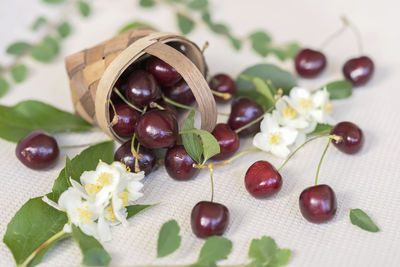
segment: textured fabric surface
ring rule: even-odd
[[[400,231],[400,166],[398,162],[400,154],[400,117],[398,111],[400,95],[399,85],[400,69],[398,49],[400,34],[396,27],[400,23],[397,13],[399,6],[397,1],[344,0],[330,1],[307,0],[303,1],[266,1],[262,0],[240,1],[212,1],[216,18],[229,22],[237,35],[243,35],[253,29],[266,26],[278,41],[299,40],[306,46],[317,47],[325,37],[340,27],[339,15],[346,14],[361,28],[365,52],[372,56],[376,64],[376,73],[368,85],[355,89],[352,98],[332,103],[337,121],[348,120],[355,122],[363,129],[366,141],[362,151],[354,156],[344,155],[332,147],[328,152],[320,174],[320,183],[327,183],[335,190],[338,200],[338,213],[331,222],[319,225],[309,223],[303,219],[298,208],[298,196],[305,187],[312,185],[315,173],[325,142],[321,139],[309,145],[285,167],[282,173],[284,183],[281,191],[277,196],[267,200],[257,200],[249,196],[243,185],[244,174],[250,164],[259,159],[265,159],[278,166],[282,160],[263,153],[253,153],[215,171],[215,200],[229,207],[231,219],[225,236],[233,241],[233,250],[228,259],[220,264],[240,264],[246,261],[250,240],[265,235],[273,237],[280,247],[293,249],[290,266],[361,266],[400,266]],[[112,265],[119,266],[142,264],[188,264],[194,262],[204,241],[195,238],[190,229],[190,211],[196,202],[210,198],[210,182],[206,170],[191,182],[176,182],[169,178],[164,168],[160,168],[145,179],[144,196],[139,203],[162,203],[132,219],[128,228],[119,227],[113,228],[113,240],[104,246],[112,256]],[[138,9],[133,0],[119,1],[95,0],[93,8],[93,16],[85,20],[73,15],[74,34],[63,42],[62,53],[52,64],[44,65],[30,62],[29,80],[13,88],[0,102],[9,105],[24,99],[39,99],[72,112],[67,76],[64,69],[63,57],[113,36],[120,26],[132,20],[145,20],[166,31],[176,31],[173,14],[166,7],[148,11]],[[50,191],[54,180],[63,166],[65,155],[73,156],[81,150],[62,150],[57,166],[47,171],[33,171],[24,167],[14,156],[15,144],[0,140],[0,236],[4,235],[7,224],[19,208],[30,198],[42,195]],[[27,28],[38,15],[56,16],[57,7],[46,7],[37,0],[11,0],[0,3],[0,52],[13,40],[34,38]],[[248,66],[262,61],[247,48],[238,53],[231,49],[228,43],[200,26],[190,37],[200,45],[207,40],[211,43],[205,55],[212,73],[225,72],[235,75]],[[341,66],[346,59],[357,54],[353,35],[349,31],[324,49],[328,59],[328,69],[316,80],[299,80],[300,85],[316,88],[327,82],[341,77]],[[178,251],[165,259],[155,260],[158,230],[163,223],[173,217],[181,225],[182,245]],[[81,259],[79,249],[70,239],[57,244],[45,257],[41,266],[77,266]],[[368,213],[382,230],[376,234],[366,232],[352,225],[349,219],[349,208],[360,208]],[[62,134],[55,136],[61,146],[107,139],[101,132],[80,134]],[[4,243],[0,243],[0,266],[14,266],[12,255]],[[250,140],[243,139],[241,149],[251,146]],[[286,62],[281,65],[288,70],[293,70],[292,63]],[[221,106],[222,110],[228,111],[230,106]],[[11,58],[1,56],[5,63]]]

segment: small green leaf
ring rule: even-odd
[[[252,45],[252,49],[253,47],[254,51],[261,55],[261,56],[266,57],[270,51],[270,47],[269,46],[272,40],[271,38],[266,32],[262,31],[257,31],[250,34],[249,38],[250,38]]]
[[[241,75],[240,78],[252,82],[254,86],[256,91],[263,97],[263,102],[262,106],[267,108],[273,105],[275,101],[274,95],[276,94],[266,81],[265,81],[258,77],[247,75]],[[258,100],[261,101],[261,100],[262,99]]]
[[[94,237],[84,234],[79,228],[72,224],[72,235],[73,239],[77,242],[81,250],[83,257],[82,264],[89,266],[108,266],[111,260],[111,256],[108,253],[98,241]]]
[[[24,53],[30,49],[32,45],[26,42],[20,41],[18,42],[13,43],[9,46],[8,47],[6,51],[7,54],[18,56]]]
[[[58,42],[55,38],[51,37],[47,37],[38,45],[33,47],[31,53],[32,57],[37,60],[37,61],[46,63],[49,62],[56,57],[59,51],[59,44]]]
[[[248,256],[252,261],[248,266],[254,266],[275,267],[280,266],[287,265],[290,259],[291,253],[290,249],[279,249],[277,245],[274,240],[270,237],[264,236],[259,239],[253,239],[249,249]]]
[[[41,0],[44,2],[50,4],[59,4],[64,2],[66,0]]]
[[[155,28],[153,27],[147,23],[140,21],[134,21],[132,22],[131,22],[122,27],[118,32],[118,33],[122,33],[131,29],[142,26],[146,26],[148,27]]]
[[[37,31],[41,26],[47,22],[47,19],[44,17],[38,17],[34,22],[31,27],[31,28],[33,31]]]
[[[208,5],[208,0],[192,0],[188,3],[188,7],[195,10],[198,10],[206,8]]]
[[[171,220],[165,223],[164,223],[160,230],[158,239],[157,248],[157,257],[159,258],[164,257],[172,253],[179,248],[179,247],[181,243],[181,236],[179,235],[180,229],[179,225],[178,224],[175,220]]]
[[[236,38],[232,36],[229,36],[229,38],[233,47],[237,50],[241,50],[240,49],[242,45],[242,41],[241,40]]]
[[[8,91],[10,86],[8,82],[4,78],[0,77],[0,98],[4,96]],[[1,125],[0,127],[1,129]],[[1,134],[0,136],[1,138]]]
[[[365,212],[360,209],[351,209],[350,212],[350,219],[352,224],[357,226],[364,230],[371,232],[377,232],[380,230],[379,229],[375,223],[372,220]]]
[[[330,95],[330,99],[342,99],[347,98],[352,95],[352,87],[353,89],[352,83],[346,80],[340,80],[332,82],[331,82],[326,85],[327,91],[328,91]]]
[[[203,147],[200,139],[197,134],[192,133],[188,133],[186,134],[182,134],[182,139],[185,149],[190,156],[195,161],[199,164],[201,163],[201,159],[203,152]],[[187,130],[194,129],[194,122],[195,112],[193,109],[189,115],[186,120],[184,125],[183,130]]]
[[[23,64],[19,64],[14,66],[13,66],[10,71],[11,71],[11,75],[16,83],[19,83],[25,80],[27,73],[27,67]]]
[[[286,44],[286,57],[289,58],[294,58],[297,54],[301,47],[299,43],[295,42],[291,42],[291,43]]]
[[[232,248],[232,242],[224,237],[218,236],[213,236],[208,238],[201,249],[197,263],[193,264],[192,267],[197,266],[216,266],[216,262],[222,260],[226,259],[231,252]]]
[[[148,209],[157,205],[158,204],[146,205],[141,205],[137,204],[135,205],[131,205],[126,207],[127,211],[127,219],[128,219]]]
[[[6,106],[0,105],[0,138],[13,142],[17,142],[26,135],[34,130],[43,130],[50,133],[63,132],[78,132],[90,129],[92,126],[83,120],[72,114],[58,109],[52,106],[39,101],[31,100],[27,100],[19,103],[14,106]]]
[[[190,18],[180,13],[178,13],[176,14],[178,26],[182,34],[186,34],[190,33],[193,30],[194,26],[194,21]]]
[[[313,132],[312,132],[307,135],[319,135],[331,133],[329,132],[332,130],[333,126],[326,124],[324,124],[318,123],[316,127]]]
[[[60,37],[65,38],[69,35],[70,35],[71,31],[71,27],[69,23],[65,21],[66,22],[61,23],[58,27],[57,30],[60,36]]]
[[[68,221],[67,215],[63,212],[57,210],[42,201],[41,197],[37,197],[29,200],[20,208],[8,224],[6,232],[4,236],[3,241],[11,251],[15,259],[16,265],[20,265],[39,248],[43,246],[43,249],[35,257],[31,259],[29,266],[33,266],[40,263],[44,255],[55,243],[68,235],[61,232],[64,226]],[[59,233],[61,235],[56,239],[45,246],[45,242],[54,236]]]
[[[147,8],[149,7],[153,7],[155,4],[154,0],[140,0],[139,3],[140,6],[143,7]]]
[[[194,133],[200,136],[202,142],[203,150],[203,161],[204,163],[209,159],[220,152],[220,147],[217,140],[216,139],[210,132],[204,130],[196,129],[187,129],[189,130],[184,130],[180,132],[181,134]]]
[[[83,2],[82,0],[77,3],[78,7],[78,9],[80,13],[83,17],[87,17],[89,16],[91,12],[91,8],[88,2],[84,1]]]

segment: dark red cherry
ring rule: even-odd
[[[151,110],[143,115],[139,120],[137,124],[135,133],[137,138],[140,143],[146,147],[151,149],[160,148],[165,148],[170,147],[174,145],[178,136],[178,126],[176,118],[173,114],[168,111],[164,110]]]
[[[245,177],[245,186],[247,190],[250,194],[256,198],[266,198],[278,193],[282,185],[282,178],[279,172],[267,161],[260,160],[252,164],[247,171]]]
[[[116,83],[115,82],[114,88],[117,88],[119,92],[123,95],[125,95],[127,84],[126,79],[119,78]],[[121,102],[122,102],[122,100],[113,90],[110,98],[114,105],[115,104]]]
[[[178,180],[188,180],[194,177],[198,174],[199,170],[192,165],[196,163],[185,150],[184,146],[180,145],[176,145],[173,147],[168,149],[165,158],[165,167],[168,173],[173,179]]]
[[[164,101],[160,100],[159,100],[155,102],[166,110],[172,113],[176,118],[178,117],[178,113],[177,109],[173,106],[169,104]],[[155,107],[154,108],[150,108],[150,110],[155,110],[160,108]]]
[[[240,144],[240,140],[238,134],[233,131],[232,130],[226,123],[218,123],[212,132],[212,134],[217,140],[220,147],[220,153],[212,157],[214,158],[211,159],[217,160],[221,160],[226,159],[233,155],[239,148]]]
[[[191,213],[191,224],[192,230],[195,235],[200,238],[206,238],[215,235],[222,235],[225,231],[228,225],[229,221],[229,211],[226,206],[218,203],[206,201],[201,201],[195,205]]]
[[[263,111],[261,107],[254,101],[246,97],[240,97],[236,99],[232,104],[230,116],[228,122],[228,124],[232,130],[238,129],[256,119],[262,115]],[[255,133],[259,131],[260,122],[258,122],[239,132],[239,136],[247,136]]]
[[[181,43],[179,42],[171,42],[167,43],[167,44],[177,50],[183,54],[185,54],[186,47]]]
[[[342,137],[341,141],[332,140],[332,143],[341,151],[348,154],[353,154],[359,151],[363,144],[363,133],[361,129],[355,124],[350,122],[345,121],[337,124],[331,131],[331,135],[336,135]]]
[[[320,223],[325,222],[333,218],[336,212],[337,206],[336,197],[334,192],[330,186],[323,184],[306,188],[300,195],[299,202],[300,210],[304,218],[311,222],[316,223]]]
[[[177,72],[177,70],[165,62],[160,59],[156,57],[151,57],[151,58],[147,60],[147,65],[146,67],[147,71],[151,73],[157,80],[161,85],[165,86],[169,86],[174,84],[177,82],[181,79],[181,75]]]
[[[152,74],[144,70],[135,70],[128,78],[127,82],[127,86],[125,94],[126,98],[133,104],[140,107],[147,105],[151,102],[155,101],[160,98],[161,94],[160,88],[158,83]]]
[[[231,77],[225,74],[217,74],[210,79],[209,84],[210,88],[215,91],[222,93],[227,93],[231,94],[232,98],[228,99],[225,99],[221,97],[214,95],[216,102],[221,103],[226,103],[230,101],[235,95],[236,91],[236,87],[235,83],[231,78]]]
[[[354,86],[359,86],[365,84],[371,77],[374,71],[374,64],[371,58],[370,58],[366,56],[362,56],[360,57],[351,59],[347,61],[346,62],[343,67],[343,73],[346,79],[352,82]]]
[[[305,78],[312,78],[316,76],[321,73],[324,68],[325,68],[327,60],[324,54],[318,51],[310,49],[301,49],[297,54],[295,58],[295,66],[297,73],[301,76]]]
[[[44,169],[49,167],[53,165],[56,161],[59,155],[59,149],[58,145],[56,141],[53,137],[42,131],[33,131],[19,141],[16,147],[16,155],[19,160],[26,166],[32,169]]]
[[[141,114],[137,111],[130,107],[125,103],[118,103],[114,105],[117,115],[118,119],[117,123],[112,127],[116,134],[122,137],[125,137],[130,136],[135,132],[135,128]],[[114,115],[114,111],[110,104],[110,121],[113,121]]]
[[[182,79],[174,85],[163,88],[163,92],[166,97],[174,101],[185,105],[189,105],[193,103],[195,100],[194,96],[190,88],[186,82]]]
[[[136,158],[133,155],[131,151],[131,139],[120,146],[116,152],[115,151],[114,160],[121,162],[130,168],[131,172],[135,172],[135,162]],[[140,170],[145,172],[145,176],[151,173],[155,166],[156,162],[156,155],[152,150],[145,147],[141,145],[138,152],[142,157],[141,159],[138,159],[138,163]],[[137,144],[135,144],[135,149],[137,149]]]

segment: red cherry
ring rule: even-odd
[[[140,113],[127,105],[128,104],[122,103],[118,103],[114,105],[116,112],[118,116],[118,122],[112,127],[116,134],[122,137],[125,137],[130,136],[134,133],[136,125],[140,117]],[[110,105],[110,121],[112,121],[114,117],[114,111]]]
[[[278,193],[282,185],[282,178],[278,171],[268,161],[264,161],[260,160],[252,164],[247,171],[245,177],[245,185],[247,190],[250,194],[256,198],[266,198]]]
[[[147,105],[151,102],[153,102],[160,98],[161,94],[161,91],[158,83],[152,74],[143,70],[135,70],[129,77],[127,81],[127,86],[125,94],[127,99],[134,105],[140,107]]]
[[[192,230],[195,235],[200,238],[206,238],[215,235],[222,235],[225,231],[228,225],[229,221],[229,212],[226,206],[218,203],[206,201],[202,201],[197,203],[193,209],[191,215],[191,224]]]
[[[332,140],[333,145],[343,152],[349,154],[353,154],[358,152],[361,148],[363,144],[363,133],[361,129],[355,124],[350,122],[345,121],[337,124],[331,131],[331,135],[336,135],[342,137],[341,141]]]
[[[217,124],[212,133],[212,134],[217,140],[220,147],[220,153],[212,157],[214,158],[211,159],[217,160],[221,160],[226,159],[233,155],[239,148],[240,144],[240,140],[238,134],[237,134],[233,131],[231,129],[226,123],[221,123]]]
[[[56,161],[59,155],[59,149],[58,145],[56,141],[53,137],[42,131],[33,131],[19,141],[17,145],[15,150],[17,158],[26,166],[32,169],[44,169],[49,167],[53,165]]]
[[[229,116],[228,124],[232,130],[236,130],[246,125],[252,121],[260,117],[263,113],[262,108],[254,101],[246,97],[239,97],[233,101],[231,109],[230,118]],[[259,131],[260,122],[258,122],[243,130],[238,133],[239,136],[248,136],[255,133]]]
[[[182,145],[176,145],[175,147],[169,148],[165,156],[165,167],[168,173],[173,179],[178,180],[188,180],[194,177],[198,174],[199,170],[192,165],[196,163],[190,156]]]
[[[135,161],[136,159],[133,155],[131,151],[131,139],[120,146],[115,153],[114,158],[115,161],[118,161],[124,164],[130,168],[131,172],[135,172]],[[140,170],[145,172],[145,176],[151,173],[155,166],[156,162],[156,155],[152,150],[145,147],[141,145],[138,152],[142,157],[141,159],[138,159],[138,163]],[[137,144],[135,144],[135,149],[137,148]]]
[[[306,188],[300,195],[299,202],[300,210],[304,218],[311,222],[316,223],[320,223],[325,222],[333,218],[336,212],[337,206],[336,197],[334,192],[330,186],[323,184]]]
[[[346,62],[343,67],[343,73],[346,79],[352,82],[354,86],[359,86],[365,84],[371,77],[374,71],[374,65],[373,60],[366,56],[362,56],[360,57],[351,59],[347,61]]]
[[[326,65],[326,58],[324,54],[318,51],[310,49],[301,49],[297,54],[295,58],[295,68],[299,75],[305,78],[312,78],[316,76],[322,72]]]
[[[235,83],[232,79],[232,78],[225,74],[217,74],[211,78],[209,82],[209,86],[211,89],[220,93],[228,93],[232,95],[232,99],[235,96],[236,91],[236,87]],[[231,99],[225,99],[221,97],[214,95],[216,102],[221,103],[226,103],[230,101]]]
[[[174,145],[178,136],[178,125],[175,116],[171,113],[165,110],[152,110],[145,113],[139,120],[137,124],[135,132],[137,138],[140,143],[146,147],[151,149],[160,148],[165,148],[170,147]]]
[[[148,59],[146,68],[148,72],[150,72],[157,80],[161,85],[166,86],[172,85],[179,81],[181,79],[181,75],[177,72],[177,70],[165,62],[160,59],[156,57],[150,57],[152,58]]]
[[[163,88],[163,92],[166,97],[176,102],[186,105],[191,105],[195,100],[194,96],[190,88],[186,82],[183,79],[171,86]]]

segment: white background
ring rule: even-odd
[[[305,187],[312,185],[316,169],[325,141],[317,141],[307,147],[289,163],[282,173],[284,181],[283,188],[275,198],[260,201],[249,196],[243,185],[244,173],[249,165],[259,159],[269,160],[278,167],[282,160],[260,152],[249,155],[215,171],[216,200],[227,205],[232,216],[225,236],[233,241],[233,250],[228,259],[220,264],[240,264],[245,262],[250,241],[263,235],[272,236],[280,247],[293,249],[290,266],[400,266],[400,174],[399,161],[400,151],[399,132],[400,66],[399,62],[400,32],[399,1],[344,0],[328,1],[315,0],[299,1],[282,0],[278,1],[252,0],[245,1],[213,0],[212,7],[215,17],[229,23],[236,35],[242,36],[254,29],[266,27],[278,41],[298,40],[306,46],[316,47],[331,33],[341,27],[339,16],[345,14],[361,29],[366,54],[372,57],[376,65],[376,71],[372,80],[365,86],[355,89],[353,96],[346,100],[333,102],[335,117],[338,121],[349,120],[358,124],[364,131],[366,141],[362,152],[353,156],[345,155],[333,148],[329,150],[320,175],[320,182],[329,184],[336,192],[338,200],[338,213],[331,222],[320,225],[311,224],[304,220],[298,209],[298,196]],[[118,227],[113,230],[113,241],[104,245],[113,257],[112,264],[118,266],[140,264],[188,264],[194,262],[204,241],[195,238],[191,231],[189,218],[192,207],[200,200],[207,200],[211,194],[207,171],[191,182],[176,182],[169,178],[164,169],[160,168],[146,179],[144,193],[140,203],[161,203],[160,205],[132,219],[128,228]],[[82,19],[74,11],[70,11],[75,32],[63,42],[61,53],[52,64],[43,65],[29,61],[29,79],[20,85],[13,87],[0,103],[10,105],[25,99],[39,99],[72,112],[67,76],[64,70],[63,57],[113,36],[122,25],[132,20],[144,20],[165,31],[176,31],[173,15],[166,6],[148,11],[138,8],[134,0],[95,0],[93,4],[93,15],[88,19]],[[53,169],[45,171],[31,171],[19,163],[14,155],[15,144],[0,140],[0,236],[4,235],[7,224],[18,209],[30,198],[42,195],[50,191],[54,180],[63,166],[64,155],[74,156],[79,150],[62,151],[59,162]],[[2,0],[0,6],[0,51],[4,51],[8,44],[19,39],[35,40],[35,35],[27,29],[38,15],[57,16],[58,8],[45,6],[38,0]],[[240,52],[234,51],[226,41],[210,33],[200,25],[189,37],[201,45],[207,40],[211,43],[206,55],[211,73],[225,72],[235,76],[247,66],[264,61],[247,47]],[[358,55],[354,37],[349,31],[325,49],[328,60],[327,70],[316,80],[299,80],[299,84],[315,89],[326,82],[342,77],[341,68],[346,59]],[[181,226],[182,246],[176,253],[164,259],[154,261],[159,227],[173,217]],[[77,266],[81,259],[79,248],[70,240],[61,242],[45,256],[42,266]],[[381,228],[381,232],[374,234],[361,230],[349,223],[349,208],[360,208],[366,211]],[[56,136],[60,145],[75,144],[106,139],[105,135],[98,132],[89,134],[62,134]],[[13,266],[13,258],[7,247],[0,243],[0,266]],[[285,62],[282,67],[293,71],[292,62]],[[1,53],[1,64],[9,62],[10,58]],[[242,148],[250,147],[250,140],[242,140]],[[268,57],[267,61],[277,61]]]

